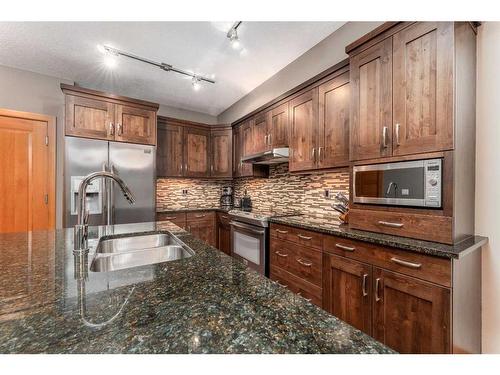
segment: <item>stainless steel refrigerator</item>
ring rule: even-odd
[[[76,224],[77,213],[76,211],[79,185],[82,178],[90,173],[101,170],[111,171],[119,175],[126,183],[136,198],[135,204],[131,205],[125,199],[116,183],[108,180],[97,179],[88,187],[86,196],[89,213],[89,225],[105,225],[109,223],[120,224],[153,221],[155,220],[156,195],[155,146],[142,145],[71,137],[65,137],[65,194],[64,227],[70,227]]]

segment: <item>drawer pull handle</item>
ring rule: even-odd
[[[356,251],[355,250],[355,248],[336,243],[335,245],[336,247],[341,249],[344,250],[352,252]]]
[[[288,254],[284,254],[279,252],[280,251],[277,251],[274,253],[280,257],[284,257],[282,258],[287,257],[288,257]]]
[[[195,215],[196,218],[202,218],[206,216],[206,214],[198,214],[200,215]]]
[[[312,300],[313,299],[304,298],[306,297],[302,296],[301,292],[298,292],[297,295],[305,299],[306,301],[311,302]]]
[[[305,236],[300,234],[296,235],[300,238],[304,240],[310,240],[313,238],[311,237]]]
[[[398,223],[383,221],[378,221],[378,224],[383,225],[388,227],[397,228],[401,228],[405,225],[402,223]]]
[[[399,258],[392,257],[390,260],[395,263],[400,265],[412,268],[417,269],[421,268],[422,264],[420,263],[414,263],[398,259]]]
[[[220,216],[224,219],[229,219],[229,217],[227,216]]]
[[[287,285],[283,284],[282,285],[279,281],[275,281],[279,286],[283,288],[287,288]]]
[[[377,278],[376,280],[375,289],[375,301],[378,302],[382,299],[379,296],[379,290],[381,278]]]
[[[295,260],[297,261],[297,262],[302,265],[306,267],[311,267],[312,265],[312,263],[308,262],[306,262],[303,260],[299,258]]]
[[[287,234],[288,232],[288,231],[277,229],[276,228],[276,232],[280,233],[281,234]]]
[[[163,218],[165,219],[163,220],[172,220],[176,219],[176,216],[168,216]]]
[[[364,297],[368,295],[367,288],[367,284],[368,274],[365,273],[363,276],[362,289],[362,293]]]

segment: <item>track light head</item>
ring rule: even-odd
[[[193,76],[192,79],[192,85],[194,90],[197,91],[201,88],[201,84],[200,83],[201,79],[196,76]]]
[[[237,49],[240,47],[240,43],[238,35],[237,29],[243,21],[236,21],[228,32],[227,37],[230,41],[231,45],[233,49]]]

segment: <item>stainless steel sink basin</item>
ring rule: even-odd
[[[188,258],[195,254],[193,251],[182,244],[173,235],[162,233],[156,234],[138,235],[101,240],[97,247],[95,256],[90,267],[90,271],[95,272],[105,272],[170,261]]]

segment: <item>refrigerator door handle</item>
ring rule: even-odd
[[[108,218],[109,225],[114,225],[115,221],[115,208],[114,187],[114,183],[113,181],[109,181],[109,200],[110,208]],[[110,163],[110,167],[109,168],[111,173],[116,174],[116,171],[113,163]]]
[[[107,179],[103,179],[101,182],[101,189],[100,193],[101,197],[101,202],[102,212],[103,222],[109,226],[109,222],[107,222],[109,214],[108,213],[109,209],[108,204],[108,183]],[[102,171],[107,171],[107,163],[103,161],[102,166]]]

